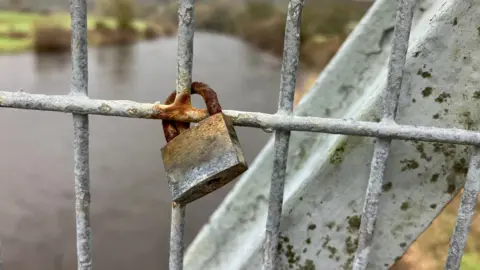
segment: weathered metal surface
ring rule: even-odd
[[[178,203],[187,204],[208,194],[222,187],[233,180],[242,173],[247,170],[247,165],[242,152],[241,147],[232,123],[229,118],[221,113],[217,113],[200,122],[199,124],[186,130],[166,144],[162,149],[162,157],[173,200]]]
[[[173,199],[177,204],[187,204],[204,196],[224,186],[248,169],[241,146],[231,119],[222,113],[222,109],[215,91],[206,84],[194,81],[191,86],[191,94],[197,94],[201,96],[206,104],[206,108],[210,116],[191,128],[189,123],[166,120],[162,121],[163,128],[167,144],[161,149],[163,162]],[[181,106],[191,107],[190,100],[184,100],[182,92],[176,99],[177,95],[175,91],[166,99],[166,105],[171,103]]]
[[[223,111],[219,103],[218,98],[214,90],[207,84],[199,82],[193,82],[189,90],[189,94],[185,94],[181,93],[177,99],[177,93],[173,92],[164,103],[169,107],[171,111],[176,111],[185,112],[198,111],[198,109],[192,107],[190,98],[185,98],[191,94],[197,94],[202,97],[206,105],[208,115],[212,115]],[[167,142],[178,136],[180,132],[190,128],[190,122],[182,122],[169,119],[164,119],[162,123],[165,137]],[[166,113],[172,118],[176,118],[182,114],[174,114]]]
[[[122,117],[152,119],[164,119],[182,121],[196,122],[200,121],[208,116],[207,110],[192,108],[194,107],[187,108],[180,106],[170,106],[158,103],[142,103],[125,100],[110,100],[92,99],[85,96],[69,95],[54,95],[32,94],[19,91],[17,92],[0,92],[0,107],[33,110],[54,111],[58,112],[84,114],[90,114]],[[187,95],[184,99],[188,99]]]
[[[281,230],[282,235],[279,247],[282,257],[282,269],[296,268],[313,269],[351,269],[358,240],[358,231],[361,221],[360,217],[369,175],[375,139],[336,135],[327,135],[293,132],[291,137]],[[417,1],[411,37],[397,115],[397,123],[404,124],[476,130],[480,123],[480,115],[477,109],[480,98],[478,90],[480,51],[478,46],[480,18],[476,15],[480,2],[464,0]],[[392,141],[378,212],[370,259],[367,269],[386,269],[402,254],[465,183],[472,147],[468,146],[411,141]],[[387,82],[387,70],[397,1],[381,0],[376,2],[318,79],[309,94],[301,101],[295,115],[300,116],[321,116],[345,118],[342,123],[357,121],[380,121],[382,94]],[[266,220],[268,191],[274,153],[272,139],[233,189],[189,248],[185,258],[185,269],[261,269],[261,248],[265,238],[264,225]]]
[[[230,117],[235,126],[240,126],[260,128],[269,131],[280,129],[286,129],[294,131],[320,132],[324,133],[374,137],[389,137],[395,139],[410,139],[434,142],[480,145],[480,133],[459,128],[442,128],[418,125],[413,126],[387,123],[378,124],[374,122],[358,121],[351,119],[338,119],[295,115],[289,116],[274,114],[228,110],[222,110],[225,115]],[[155,107],[159,104],[142,103],[120,100],[101,100],[82,97],[54,95],[31,94],[22,92],[0,92],[0,109],[2,105],[2,99],[6,103],[5,107],[20,109],[33,110],[55,111],[69,113],[87,114],[146,119],[157,119],[159,112]],[[185,121],[198,122],[208,117],[208,111],[201,109],[191,108],[187,113],[163,114],[165,118],[158,118],[177,121]]]
[[[298,63],[298,19],[303,1],[291,0],[288,13],[279,112],[274,115],[258,113],[227,111],[222,115],[222,128],[227,123],[233,130],[233,124],[276,130],[275,160],[271,141],[257,159],[254,167],[235,188],[194,243],[185,260],[187,267],[197,269],[259,269],[261,262],[261,242],[266,240],[264,268],[277,269],[275,247],[281,252],[281,268],[322,269],[350,269],[354,260],[353,253],[359,246],[354,269],[386,269],[425,228],[467,180],[445,268],[458,270],[480,187],[478,174],[480,155],[477,148],[470,162],[472,146],[450,145],[443,143],[479,144],[480,133],[465,131],[479,128],[480,114],[477,109],[480,93],[476,88],[479,77],[479,19],[475,13],[480,7],[480,2],[471,0],[419,1],[411,41],[408,45],[408,0],[377,2],[319,78],[309,95],[302,102],[294,117],[290,115],[296,68]],[[50,96],[0,92],[0,107],[70,112],[74,114],[75,137],[74,142],[78,269],[91,269],[91,233],[89,217],[90,192],[89,187],[88,114],[164,119],[166,123],[173,120],[200,121],[207,117],[206,111],[191,108],[189,92],[191,83],[194,0],[184,0],[180,2],[177,89],[166,104],[144,104],[126,101],[102,101],[88,98],[88,68],[85,0],[72,0],[72,87],[70,96]],[[172,208],[172,223],[170,269],[183,269],[183,234],[185,211],[185,203],[173,203]],[[396,40],[390,61],[393,67],[388,70],[388,87],[385,97],[388,58],[396,4],[404,4],[404,11],[397,14]],[[378,137],[378,139],[293,133],[289,152],[289,130],[308,131]],[[167,141],[178,133],[188,131],[188,123],[174,123],[168,131]],[[272,179],[266,234],[261,234],[264,227],[269,177]],[[396,111],[400,81],[402,86],[397,121],[408,125],[397,125],[392,121]],[[410,139],[392,144],[390,160],[386,161],[391,139]],[[384,121],[379,124],[370,123],[379,120],[383,97]],[[409,52],[404,70],[400,69],[408,46]],[[313,118],[308,116],[342,117],[346,119]],[[359,217],[362,200],[364,205],[363,218]],[[367,262],[368,253],[373,253],[371,262]],[[373,151],[374,160],[368,163]],[[288,170],[285,174],[288,152]],[[445,128],[428,128],[435,125]],[[378,147],[372,148],[375,139]]]
[[[352,270],[365,270],[369,263],[369,257],[372,250],[372,245],[375,232],[375,225],[378,218],[379,201],[381,196],[390,149],[392,138],[378,138],[375,143],[368,182],[361,217],[361,223],[358,236],[358,245],[353,263]],[[393,37],[391,54],[388,65],[387,84],[383,93],[382,114],[382,122],[391,123],[395,123],[395,118],[398,106],[398,100],[401,93],[402,84],[406,81],[403,75],[409,42],[410,33],[414,10],[415,0],[399,0]]]
[[[473,216],[475,212],[475,207],[478,201],[478,195],[480,191],[480,148],[476,147],[468,169],[467,179],[464,188],[453,233],[450,242],[450,246],[445,269],[459,269],[466,244],[469,230],[471,225]]]
[[[176,100],[181,100],[183,96],[186,99],[188,104],[190,104],[190,87],[192,80],[193,50],[194,28],[194,0],[179,0],[178,21],[178,35],[177,58],[176,94],[177,93]],[[183,240],[184,232],[186,205],[182,204],[172,204],[172,211],[171,233],[170,242],[169,270],[183,270],[184,244]]]
[[[278,268],[279,256],[277,250],[280,234],[280,226],[283,202],[283,197],[286,173],[289,143],[291,134],[291,130],[276,130],[274,146],[275,148],[275,157],[273,161],[273,171],[271,177],[271,181],[269,201],[266,226],[266,237],[264,246],[263,265],[263,270],[274,270]],[[293,107],[294,94],[296,82],[296,74],[299,66],[300,44],[300,36],[301,16],[304,5],[304,0],[289,0],[286,22],[284,42],[283,64],[282,64],[280,88],[278,107],[277,115],[286,116],[292,115]]]
[[[73,144],[75,165],[74,174],[76,229],[77,265],[77,270],[92,270],[92,231],[90,223],[90,204],[91,200],[90,185],[89,146],[89,123],[88,115],[77,114],[73,114],[74,139]],[[72,33],[71,46],[72,62],[71,95],[86,97],[88,96],[88,61],[87,16],[87,5],[86,0],[70,0],[70,9]]]

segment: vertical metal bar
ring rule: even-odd
[[[183,261],[184,245],[183,241],[184,237],[184,232],[186,205],[174,203],[172,203],[171,229],[170,244],[170,251],[169,270],[183,270]]]
[[[177,59],[177,71],[176,88],[177,96],[186,94],[190,96],[190,87],[192,80],[193,52],[194,26],[194,0],[180,0],[178,14],[178,36]],[[170,244],[169,269],[172,270],[183,270],[184,239],[184,232],[186,205],[182,204],[172,203],[171,229]]]
[[[266,236],[264,249],[263,270],[272,270],[277,269],[278,257],[277,245],[278,245],[280,223],[282,211],[283,197],[289,142],[291,131],[287,130],[275,130],[275,158],[273,164],[273,170],[271,182],[266,229]],[[294,91],[296,83],[296,74],[298,69],[299,61],[300,31],[301,19],[301,15],[304,4],[304,0],[290,0],[289,2],[285,30],[283,59],[278,108],[277,114],[284,115],[291,115],[293,108]]]
[[[480,147],[475,147],[475,151],[471,160],[463,193],[459,208],[455,226],[451,240],[445,268],[447,270],[459,270],[467,240],[469,231],[477,202],[478,194],[480,191]]]
[[[389,153],[391,139],[377,139],[371,165],[371,170],[366,193],[362,214],[358,245],[353,265],[353,270],[364,270],[367,268],[371,247],[373,240],[374,229],[378,213],[378,204],[382,189],[383,180]],[[415,2],[414,0],[398,0],[399,7],[396,16],[396,22],[391,55],[389,63],[389,67],[386,92],[384,92],[383,109],[383,122],[391,123],[395,121],[395,117],[403,76],[403,71],[405,65],[411,27]]]
[[[3,270],[3,263],[1,259],[2,257],[2,245],[0,240],[0,270]]]
[[[182,93],[186,94],[190,94],[190,87],[192,80],[193,52],[194,28],[194,0],[180,0],[178,14],[178,36],[177,59],[177,73],[176,86],[177,96]]]
[[[74,132],[74,157],[75,163],[74,176],[75,174],[76,220],[77,250],[77,268],[80,270],[92,270],[91,243],[90,208],[89,158],[89,134],[88,115],[73,114]],[[75,95],[88,96],[88,71],[87,26],[87,5],[86,0],[70,0],[70,6],[72,33],[71,45],[72,55],[72,68],[71,93]]]

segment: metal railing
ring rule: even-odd
[[[380,123],[324,118],[292,116],[294,91],[299,60],[300,31],[301,17],[304,0],[289,0],[285,32],[284,50],[278,110],[276,114],[267,114],[255,112],[223,111],[226,115],[231,117],[235,125],[275,130],[275,155],[268,210],[263,270],[278,269],[279,260],[277,246],[279,238],[288,147],[291,130],[301,131],[374,137],[380,138],[376,142],[360,225],[359,242],[352,269],[359,270],[367,268],[378,210],[378,206],[390,145],[392,139],[409,140],[475,145],[475,150],[470,162],[467,178],[449,250],[445,269],[459,269],[480,187],[480,133],[466,130],[404,125],[395,124],[395,117],[403,76],[415,2],[414,0],[398,0],[398,8],[388,75],[388,85],[384,92],[383,109],[383,118]],[[131,101],[90,99],[88,95],[87,16],[86,0],[71,0],[72,44],[72,66],[71,91],[69,95],[52,95],[30,94],[23,92],[0,92],[0,107],[33,110],[40,110],[72,113],[74,126],[75,191],[76,203],[77,251],[78,269],[86,270],[92,269],[92,261],[90,215],[89,157],[89,133],[88,114],[136,118],[148,118],[194,122],[198,122],[208,116],[205,110],[192,110],[185,114],[166,114],[168,106],[156,103],[139,103]],[[178,37],[177,94],[190,94],[189,86],[191,82],[193,50],[194,24],[194,0],[180,0],[178,15],[179,20]],[[186,205],[172,203],[172,210],[170,257],[170,269],[179,270],[183,268],[183,244],[185,209]]]

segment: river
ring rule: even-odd
[[[0,227],[1,255],[5,270],[76,270],[73,176],[73,127],[71,115],[61,113],[2,109],[0,115],[2,130],[0,137],[2,153],[0,157]],[[129,270],[134,269],[168,269],[168,256],[170,221],[170,198],[159,149],[165,144],[160,121],[97,116],[90,116],[90,151],[92,200],[93,260],[95,269]],[[280,60],[254,49],[237,39],[208,33],[195,33],[193,79],[210,84],[217,91],[222,107],[227,109],[275,113],[277,105],[281,64]],[[162,38],[128,47],[114,47],[89,50],[89,95],[94,98],[109,99],[127,99],[142,102],[163,101],[175,88],[177,38]],[[69,54],[36,56],[30,53],[16,55],[0,55],[0,91],[14,91],[21,89],[28,93],[66,94],[69,90],[71,66]],[[190,243],[231,187],[233,182],[226,187],[187,206],[186,231],[186,244]],[[251,162],[267,141],[270,135],[261,130],[236,127],[247,161]],[[201,106],[201,98],[194,96],[194,105]]]

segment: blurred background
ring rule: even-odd
[[[2,151],[0,158],[0,237],[1,258],[6,270],[48,269],[59,270],[76,269],[73,179],[72,124],[70,114],[4,109],[0,115]],[[160,123],[156,121],[90,116],[93,256],[96,269],[168,269],[168,247],[170,224],[170,199],[159,151],[165,142]],[[193,79],[207,83],[217,91],[222,106],[227,109],[275,113],[277,105],[287,0],[206,0],[197,2],[195,10],[196,29],[194,47]],[[88,0],[89,70],[89,95],[94,98],[109,99],[127,99],[143,102],[163,101],[175,88],[177,39],[177,1],[155,0]],[[30,93],[67,94],[70,86],[70,34],[69,0],[0,0],[0,91],[23,90]],[[298,76],[295,102],[300,100],[373,2],[362,0],[307,0],[302,19],[301,42],[301,66]],[[460,193],[408,251],[391,269],[442,269],[445,260],[459,202]],[[232,184],[195,202],[187,207],[186,244],[189,244],[231,188]],[[261,130],[237,127],[237,131],[248,162],[252,162],[270,136]],[[480,218],[477,210],[472,227],[462,269],[479,269],[480,233]],[[194,96],[194,106],[203,106],[200,99]]]

